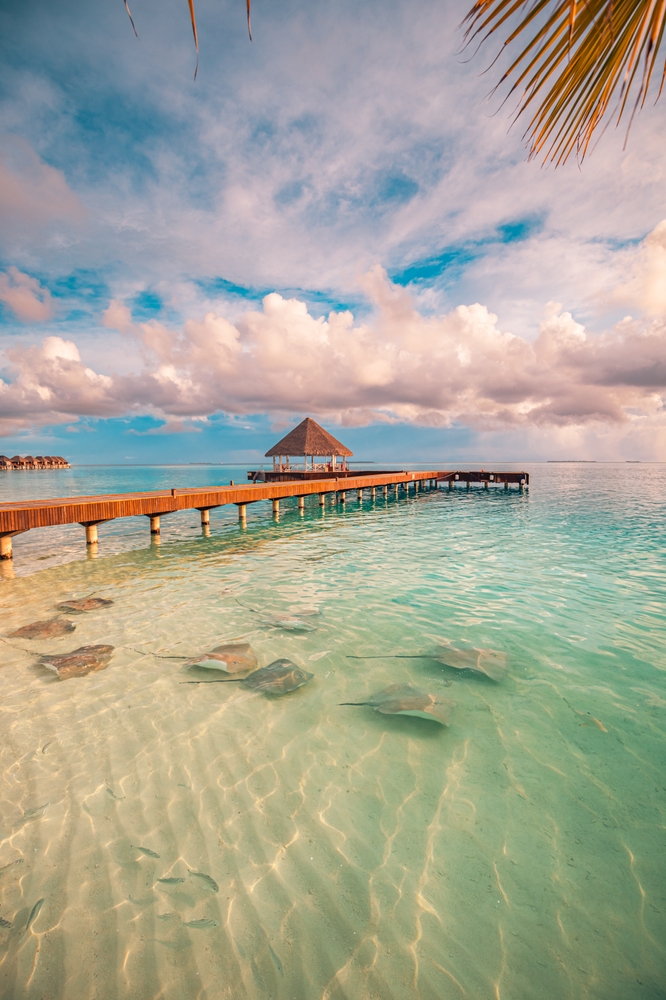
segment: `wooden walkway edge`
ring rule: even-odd
[[[431,471],[384,473],[377,475],[274,483],[163,490],[159,491],[21,501],[0,503],[0,558],[12,559],[12,536],[34,528],[77,523],[85,527],[87,544],[97,543],[97,525],[113,519],[134,516],[150,517],[152,534],[160,534],[159,517],[189,508],[201,511],[203,527],[209,524],[209,511],[225,504],[236,504],[239,509],[239,519],[244,520],[247,505],[264,500],[272,500],[274,513],[278,511],[280,499],[298,497],[300,508],[305,497],[319,494],[321,503],[327,494],[338,493],[344,503],[346,492],[370,490],[373,495],[378,488],[410,489],[419,490],[425,483],[436,486],[438,482],[448,482],[450,488],[457,483],[478,483],[508,486],[514,484],[520,487],[529,485],[528,473]]]

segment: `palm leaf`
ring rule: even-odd
[[[516,119],[525,116],[528,120],[524,135],[531,158],[539,156],[560,166],[573,154],[581,161],[588,151],[594,133],[604,121],[618,123],[629,112],[629,127],[636,111],[644,106],[663,39],[666,20],[666,0],[530,0],[477,0],[465,19],[465,45],[481,44],[498,32],[507,33],[502,48],[521,46],[494,90],[507,83],[509,87],[505,100],[517,95]],[[666,74],[666,64],[662,71],[657,98],[661,95]]]

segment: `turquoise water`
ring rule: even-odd
[[[46,529],[16,538],[15,576],[0,583],[2,633],[53,615],[57,601],[94,594],[114,599],[113,607],[77,616],[72,637],[2,642],[0,746],[0,916],[12,926],[0,928],[0,998],[204,998],[414,998],[655,1000],[666,996],[665,739],[665,466],[534,465],[530,491],[463,489],[334,506],[283,504],[279,521],[264,503],[250,509],[245,531],[226,508],[211,514],[211,537],[202,537],[196,511],[163,519],[161,545],[151,545],[145,518],[102,525],[98,558],[85,558],[80,528]],[[234,638],[251,642],[261,666],[284,656],[316,675],[309,685],[275,699],[235,685],[183,686],[182,660]],[[451,728],[338,703],[363,700],[392,683],[407,682],[457,702]],[[502,651],[510,671],[502,683],[446,667],[427,655],[443,640]],[[35,653],[62,653],[91,642],[116,646],[108,669],[63,682],[36,664]],[[214,468],[146,471],[143,487],[223,482],[235,474]],[[287,612],[311,625],[299,633],[268,624],[267,617]],[[100,480],[80,472],[83,489],[60,492],[95,492]],[[139,469],[127,487],[105,471],[112,489],[138,489]],[[24,473],[20,488],[49,474]]]

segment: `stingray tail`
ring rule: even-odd
[[[35,655],[39,656],[43,655],[36,650],[32,649],[28,649],[24,647],[16,645],[15,643],[9,641],[7,638],[0,636],[0,641],[4,642],[12,647],[18,650],[22,651],[31,655]]]
[[[255,614],[261,614],[258,610],[244,604],[237,598],[235,598],[236,602],[237,603],[243,608],[250,611]]]
[[[429,653],[401,654],[395,654],[387,653],[385,654],[356,655],[348,654],[346,658],[368,659],[375,658],[385,659],[388,658],[432,658],[433,654]]]
[[[179,683],[183,684],[202,684],[225,683],[239,683],[246,678],[226,678],[224,679],[216,679],[208,681],[201,680],[183,681]]]
[[[149,651],[145,650],[141,650],[130,646],[123,647],[124,648],[134,651],[142,655],[151,656],[157,658],[173,660],[186,660],[191,659],[194,657],[181,655],[171,655],[167,656]]]

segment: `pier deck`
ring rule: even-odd
[[[349,475],[343,477],[323,476],[316,479],[292,479],[287,482],[275,482],[268,484],[236,485],[130,493],[20,501],[0,503],[0,559],[12,559],[12,536],[36,528],[77,523],[86,528],[86,543],[97,544],[97,526],[112,519],[134,516],[145,516],[150,518],[152,535],[160,534],[160,516],[188,509],[199,509],[204,530],[209,524],[209,511],[225,504],[237,504],[239,511],[239,520],[245,520],[247,504],[272,499],[274,513],[278,512],[280,499],[298,497],[301,508],[306,496],[319,495],[322,505],[327,494],[337,493],[341,502],[346,502],[346,492],[370,490],[373,496],[378,488],[393,488],[397,496],[400,488],[417,490],[446,481],[451,489],[457,484],[479,483],[508,486],[514,484],[520,487],[529,485],[529,475],[523,472],[464,472],[433,470],[428,471]]]

